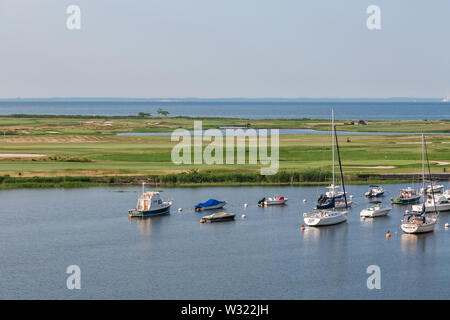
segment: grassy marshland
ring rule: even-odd
[[[307,183],[324,183],[328,180],[331,169],[330,137],[326,135],[280,135],[280,170],[276,176],[263,176],[259,174],[260,165],[205,165],[174,165],[171,160],[171,151],[176,142],[170,142],[170,136],[116,136],[116,132],[172,131],[177,128],[193,129],[193,118],[177,117],[171,118],[52,116],[17,116],[0,116],[0,163],[0,188],[21,187],[61,187],[133,183],[144,177],[158,184],[188,185],[202,183],[220,184]],[[421,149],[420,136],[403,136],[401,132],[450,132],[450,121],[369,121],[368,125],[353,125],[348,121],[337,121],[337,131],[380,131],[399,132],[398,136],[344,136],[340,136],[341,153],[346,177],[351,183],[379,179],[378,174],[415,173],[421,171]],[[329,130],[329,120],[292,119],[258,120],[239,119],[203,118],[203,129],[225,126],[248,126],[252,128],[306,128],[318,130]],[[450,136],[427,136],[428,152],[433,172],[443,172],[444,167],[450,168]],[[34,154],[27,157],[22,154]],[[345,142],[348,137],[352,142]]]

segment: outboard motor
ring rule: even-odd
[[[263,198],[259,201],[258,200],[258,205],[263,205],[266,199],[265,197]]]

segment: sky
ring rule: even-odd
[[[0,0],[0,98],[102,97],[157,98],[163,97],[236,98],[338,98],[427,97],[438,98],[450,95],[450,0],[421,1],[393,0],[326,0],[305,1],[297,0],[120,0]],[[369,5],[378,5],[381,10],[381,30],[369,30],[366,25],[367,16],[366,10]],[[81,30],[67,30],[67,6],[75,4],[81,8]]]

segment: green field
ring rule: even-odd
[[[24,186],[99,184],[104,183],[123,183],[137,178],[150,177],[156,182],[165,183],[186,184],[203,182],[218,183],[312,183],[327,181],[331,170],[331,148],[329,135],[280,135],[280,165],[279,174],[273,177],[259,177],[260,164],[249,165],[225,164],[218,165],[192,164],[174,165],[171,160],[171,151],[176,142],[170,142],[170,136],[115,136],[120,132],[171,131],[177,128],[193,129],[193,118],[86,117],[35,117],[22,115],[0,117],[0,165],[1,187],[5,188],[12,184]],[[337,121],[337,131],[348,131],[399,132],[399,136],[340,136],[341,155],[347,179],[356,182],[366,175],[412,173],[421,172],[421,136],[402,136],[400,132],[450,132],[450,121],[435,121],[374,121],[364,125],[350,124],[350,121]],[[330,130],[329,121],[304,119],[280,120],[258,120],[208,118],[203,120],[203,129],[225,126],[246,126],[252,128],[306,128],[320,130]],[[426,139],[432,172],[439,173],[450,167],[450,136],[430,135]],[[29,158],[22,154],[32,154]]]

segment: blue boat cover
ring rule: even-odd
[[[194,206],[197,207],[202,208],[207,207],[214,206],[219,204],[223,202],[221,201],[219,201],[215,199],[210,199],[205,202],[202,203],[198,203],[197,205]]]

